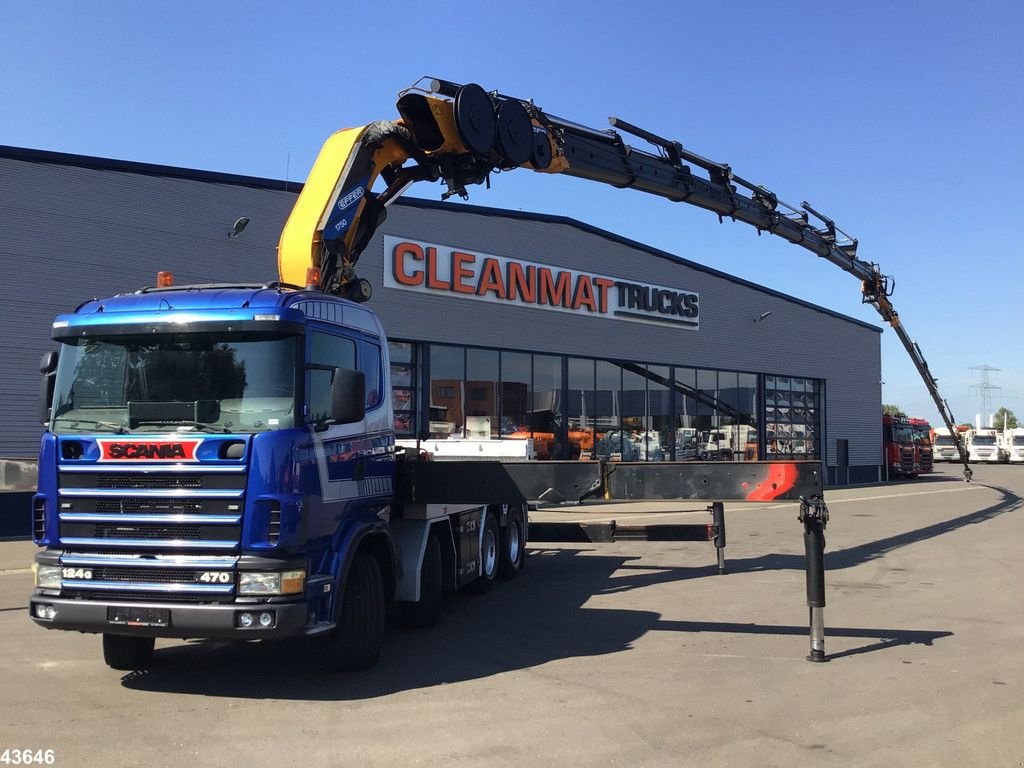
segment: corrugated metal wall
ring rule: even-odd
[[[835,439],[849,439],[851,466],[877,466],[880,462],[880,337],[878,329],[563,221],[535,219],[457,206],[409,204],[392,206],[386,224],[364,254],[357,271],[374,285],[373,306],[391,337],[570,354],[817,378],[826,380],[826,463],[835,463]],[[0,456],[30,456],[35,452],[40,431],[36,422],[39,355],[53,345],[48,333],[54,314],[72,310],[82,299],[133,290],[153,283],[156,270],[170,269],[178,283],[275,280],[275,244],[295,194],[278,190],[0,157],[0,260],[4,265],[8,288],[0,306],[0,395],[4,429],[0,434]],[[693,331],[412,293],[383,288],[383,233],[407,238],[700,292],[700,331]],[[252,219],[242,236],[230,240],[226,233],[240,215]],[[771,311],[768,321],[754,324],[753,317]]]

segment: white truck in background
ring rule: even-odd
[[[933,462],[955,462],[959,460],[958,454],[955,441],[949,429],[945,427],[936,427],[931,430],[932,434],[932,442]]]
[[[967,436],[968,457],[970,462],[993,463],[1001,463],[1004,459],[1004,454],[1000,445],[998,429],[990,428],[979,428],[968,431]]]
[[[1024,428],[1017,428],[1007,429],[1002,432],[1002,448],[1007,461],[1011,463],[1024,463]]]
[[[710,429],[700,448],[702,458],[710,460],[725,460],[736,461],[757,459],[757,428],[747,425],[725,425]]]

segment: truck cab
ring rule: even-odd
[[[993,428],[981,428],[967,431],[967,449],[970,462],[993,463],[1001,463],[1004,459],[1004,453],[999,444],[998,432]]]
[[[1024,463],[1024,428],[1019,428],[1005,429],[1003,435],[1003,445],[1006,458],[1009,463]]]
[[[417,601],[429,521],[392,522],[396,461],[387,341],[377,315],[357,304],[325,294],[275,285],[161,287],[89,302],[52,323],[58,350],[44,354],[41,417],[46,429],[41,442],[38,490],[33,499],[36,589],[30,599],[31,619],[45,628],[102,633],[105,660],[118,669],[137,668],[152,654],[154,636],[247,639],[325,634],[341,668],[366,667],[377,660],[387,609],[398,597]],[[404,536],[408,559],[403,582],[399,560]],[[449,533],[446,552],[455,550]]]
[[[947,427],[936,427],[931,430],[931,439],[933,459],[934,462],[954,462],[958,460],[958,453],[956,445],[956,441],[950,431]]]
[[[445,592],[465,587],[485,592],[499,576],[512,579],[524,562],[527,523],[525,506],[507,504],[402,502],[395,492],[401,463],[395,444],[387,341],[377,315],[361,305],[316,291],[274,284],[258,286],[215,285],[174,287],[165,285],[87,303],[52,323],[59,349],[43,355],[40,416],[45,428],[41,443],[38,490],[33,499],[35,589],[29,607],[31,619],[44,628],[103,634],[104,660],[116,669],[136,669],[149,662],[156,637],[251,639],[323,635],[325,661],[333,669],[361,669],[374,665],[382,647],[386,617],[395,609],[408,624],[424,627],[437,621]]]
[[[912,427],[907,417],[886,415],[882,416],[883,446],[883,454],[886,465],[888,478],[912,478],[917,476],[917,454]]]
[[[934,459],[930,425],[927,420],[920,418],[909,418],[915,446],[915,471],[920,474],[933,472]]]

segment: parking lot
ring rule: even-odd
[[[1024,466],[975,467],[975,482],[965,485],[953,465],[913,482],[828,492],[826,664],[809,664],[802,533],[795,505],[727,506],[729,573],[718,577],[713,547],[698,543],[534,544],[523,574],[485,597],[457,596],[437,629],[391,632],[379,667],[366,673],[333,676],[318,668],[314,642],[242,645],[160,640],[152,670],[125,675],[103,665],[98,637],[40,630],[26,616],[32,546],[27,541],[0,544],[0,749],[54,749],[56,766],[145,765],[335,765],[924,766],[1024,766],[1024,504]],[[707,517],[701,505],[612,505],[543,513],[544,517],[699,522]]]

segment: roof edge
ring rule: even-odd
[[[28,162],[57,164],[99,170],[115,171],[230,185],[297,193],[302,189],[303,183],[270,179],[244,175],[200,170],[164,165],[43,150],[0,145],[0,157]]]

